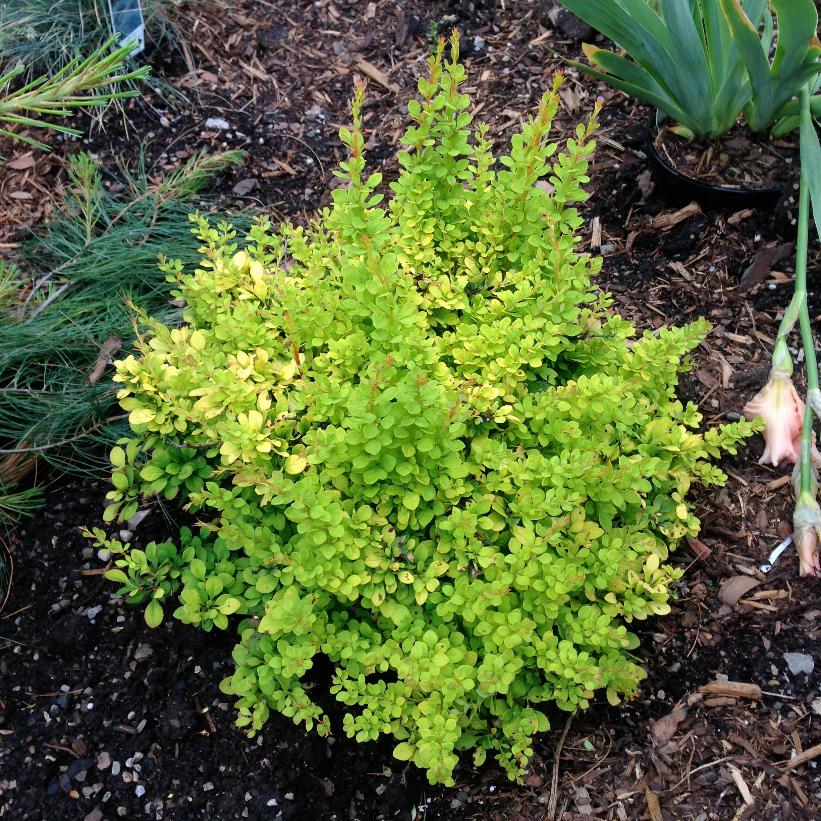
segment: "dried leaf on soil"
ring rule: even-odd
[[[760,584],[761,582],[750,576],[742,575],[738,575],[730,578],[722,584],[718,594],[719,599],[725,604],[735,606],[742,597],[748,592]]]
[[[765,248],[758,253],[742,275],[738,288],[740,292],[748,291],[765,280],[770,273],[774,265],[791,255],[794,248],[794,243],[790,242],[779,245],[774,244]]]
[[[670,741],[677,731],[679,725],[687,716],[687,711],[685,707],[679,706],[674,709],[671,713],[651,723],[651,733],[654,741],[660,746],[665,744]]]

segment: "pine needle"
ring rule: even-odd
[[[98,476],[108,472],[104,443],[112,443],[126,428],[116,406],[110,367],[105,367],[115,351],[105,352],[113,338],[123,341],[119,351],[127,352],[133,339],[133,311],[127,304],[174,322],[180,310],[169,302],[169,284],[157,265],[160,254],[194,263],[198,245],[189,222],[190,202],[213,174],[243,159],[240,151],[217,155],[196,154],[182,168],[153,183],[142,162],[124,180],[126,190],[115,196],[103,185],[103,172],[87,154],[70,158],[70,189],[61,212],[49,223],[42,234],[22,244],[19,265],[29,276],[16,280],[17,294],[9,295],[8,275],[0,271],[0,310],[5,315],[0,330],[0,456],[18,453],[35,455],[67,471]]]

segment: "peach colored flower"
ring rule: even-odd
[[[796,391],[788,374],[781,372],[774,372],[764,387],[743,409],[744,416],[749,420],[761,417],[765,423],[765,449],[758,463],[770,462],[774,467],[782,461],[796,462],[800,452],[800,441],[805,405]]]

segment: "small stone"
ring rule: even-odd
[[[485,41],[483,37],[476,35],[473,39],[473,48],[475,52],[480,52],[484,50],[485,46]]]
[[[204,784],[202,789],[204,790],[202,791],[210,791],[214,789],[214,785],[213,783],[209,781]]]
[[[257,187],[257,179],[250,177],[241,180],[233,186],[232,190],[235,195],[242,196],[247,195]]]
[[[205,124],[206,128],[214,128],[220,130],[226,130],[230,129],[230,124],[225,120],[221,118],[208,118]]]
[[[137,648],[134,654],[134,658],[137,660],[141,660],[147,658],[153,654],[153,649],[150,645],[146,643],[141,643]]]
[[[86,612],[86,616],[91,620],[95,619],[103,609],[102,605],[98,605],[88,609]]]
[[[150,509],[146,509],[142,510],[138,510],[127,522],[128,528],[134,531],[150,513]]]
[[[788,652],[783,654],[784,659],[790,671],[794,676],[803,673],[808,675],[812,673],[814,669],[814,659],[809,655],[805,653]]]
[[[120,762],[115,760],[111,765],[111,772],[112,776],[116,776],[120,774],[121,766]]]
[[[565,37],[575,41],[586,40],[590,38],[593,33],[592,27],[568,10],[559,6],[555,6],[547,12],[548,18],[558,31]]]
[[[285,799],[290,801],[294,800],[294,794],[291,792],[287,792],[284,796]]]
[[[84,817],[84,821],[102,821],[103,817],[103,811],[98,807],[96,807]]]
[[[109,752],[102,752],[97,757],[96,767],[101,770],[107,769],[111,764],[111,760]]]
[[[146,790],[144,786],[142,785],[138,785],[135,790],[135,794],[137,798],[140,798],[145,795]]]

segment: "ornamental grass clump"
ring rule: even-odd
[[[400,174],[385,204],[379,174],[365,175],[360,88],[353,101],[353,129],[340,131],[350,156],[341,164],[332,205],[308,228],[257,223],[240,250],[232,228],[196,220],[204,257],[195,272],[166,262],[185,307],[180,328],[140,316],[139,354],[117,363],[120,399],[136,435],[116,446],[108,519],[132,516],[141,497],[172,497],[198,518],[197,531],[182,529],[179,540],[138,550],[95,534],[115,552],[117,568],[107,573],[132,600],[147,603],[146,619],[156,625],[166,611],[206,630],[239,624],[234,673],[220,686],[237,700],[239,723],[254,735],[275,710],[327,735],[332,724],[310,693],[312,664],[322,654],[334,668],[331,693],[346,709],[343,731],[361,741],[392,735],[395,756],[426,769],[430,781],[450,784],[459,751],[471,750],[478,765],[491,751],[513,778],[523,774],[536,732],[549,729],[545,708],[586,708],[599,693],[613,703],[634,692],[643,675],[629,623],[669,611],[670,587],[680,573],[666,562],[671,549],[699,526],[685,498],[693,483],[721,484],[725,477],[709,459],[736,447],[757,425],[743,421],[699,434],[700,413],[675,399],[677,376],[707,330],[705,322],[636,337],[633,329],[590,284],[600,261],[579,251],[577,234],[596,119],[580,126],[560,151],[547,137],[558,103],[558,81],[497,162],[484,126],[472,127],[454,37],[448,59],[441,44],[407,111],[414,123],[404,135]]]

